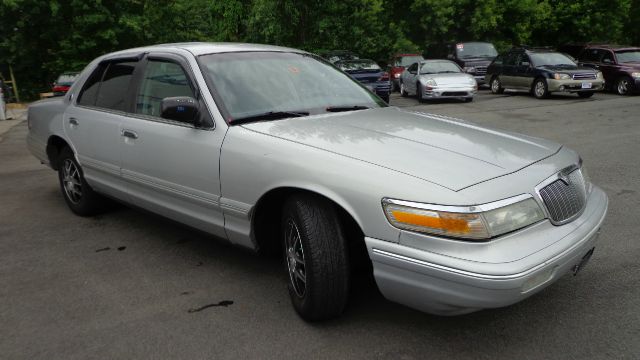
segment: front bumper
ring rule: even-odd
[[[423,91],[423,98],[428,99],[435,99],[458,98],[471,98],[476,94],[477,90],[477,86],[440,86],[429,89],[425,88]]]
[[[387,299],[426,312],[441,315],[459,315],[487,308],[496,308],[510,305],[520,301],[538,292],[572,270],[594,248],[600,227],[606,215],[608,201],[606,193],[594,186],[586,207],[581,216],[572,222],[555,228],[566,227],[572,231],[557,231],[560,235],[558,240],[549,246],[511,262],[495,263],[456,259],[457,266],[443,265],[445,259],[459,254],[445,256],[391,242],[370,238],[365,239],[374,270],[375,280],[380,290]],[[540,233],[536,225],[522,230],[511,236],[527,236],[534,240]],[[487,244],[498,249],[505,240],[497,239]],[[544,226],[552,226],[545,220]],[[439,256],[443,261],[437,262]]]
[[[383,98],[389,98],[391,91],[391,83],[389,82],[381,82],[377,83],[373,83],[365,84],[366,87],[371,91]]]
[[[604,89],[604,80],[600,78],[601,79],[589,80],[561,80],[549,79],[547,80],[548,88],[549,92],[589,92],[600,91]],[[582,84],[591,84],[589,88],[584,88]]]

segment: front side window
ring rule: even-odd
[[[121,111],[126,111],[126,98],[134,70],[137,64],[135,61],[125,61],[123,62],[110,62],[105,72],[99,87],[97,98],[95,105],[97,107]]]
[[[158,60],[150,60],[147,64],[143,75],[141,85],[136,96],[136,113],[157,117],[161,117],[161,103],[164,98],[171,97],[195,97],[193,88],[186,73],[181,66],[173,62]]]
[[[369,108],[386,106],[381,100],[361,86],[349,76],[327,63],[307,54],[280,52],[257,52],[220,53],[200,56],[199,60],[202,72],[207,77],[213,93],[222,103],[227,120],[231,123],[243,119],[273,112],[291,112],[310,114],[318,114],[346,107],[364,107]]]
[[[603,51],[603,54],[601,62],[604,63],[609,64],[613,64],[614,62],[613,54],[609,51],[605,51],[607,50]]]

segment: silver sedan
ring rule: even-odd
[[[462,71],[460,67],[452,61],[446,60],[427,60],[412,64],[401,74],[400,87],[401,96],[415,95],[419,101],[423,101],[433,99],[458,98],[468,102],[472,101],[478,87],[477,82],[474,77]]]
[[[244,44],[163,44],[104,55],[87,66],[65,97],[34,103],[28,110],[28,147],[35,156],[58,173],[62,197],[73,213],[87,217],[103,211],[106,196],[198,228],[240,247],[281,254],[293,308],[307,321],[337,317],[347,305],[354,265],[370,269],[381,292],[389,299],[431,313],[452,315],[509,305],[531,296],[568,273],[577,273],[591,256],[607,209],[607,195],[590,181],[578,154],[556,142],[488,129],[461,120],[393,108],[344,73],[311,54],[289,48]]]

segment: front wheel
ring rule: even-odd
[[[69,147],[65,147],[61,152],[58,161],[58,174],[61,190],[68,207],[76,214],[82,216],[88,216],[97,214],[104,209],[104,199],[91,188],[84,178],[83,172],[80,166],[76,160],[74,154]]]
[[[539,79],[535,81],[533,89],[534,96],[539,99],[543,99],[548,97],[549,95],[548,87],[546,81],[543,79]]]
[[[498,77],[497,76],[492,79],[490,84],[491,92],[494,94],[501,94],[505,91],[504,90]]]
[[[417,83],[416,86],[416,97],[419,102],[424,102],[424,100],[422,86],[420,83]]]
[[[400,86],[400,93],[402,97],[407,97],[408,95],[408,94],[403,83],[401,81]]]
[[[593,96],[595,94],[592,92],[578,92],[578,96],[581,98],[589,98]]]
[[[618,95],[630,95],[633,90],[633,80],[627,76],[623,76],[616,81],[615,85],[615,89]]]
[[[301,194],[292,196],[285,202],[282,220],[282,228],[286,267],[289,279],[288,289],[293,306],[301,317],[309,321],[323,320],[336,317],[342,313],[348,300],[349,284],[349,267],[346,240],[333,204],[323,198],[313,195]]]

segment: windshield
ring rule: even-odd
[[[75,80],[77,78],[77,74],[62,74],[64,75],[60,75],[56,81],[57,84],[72,84]]]
[[[336,67],[337,66],[344,71],[357,70],[380,70],[380,68],[374,61],[370,60],[354,60],[352,61],[343,61],[336,63]]]
[[[565,55],[560,53],[548,52],[550,53],[531,53],[530,55],[532,62],[534,66],[554,66],[565,65],[576,66],[575,62]]]
[[[428,62],[422,63],[422,68],[421,66],[420,74],[426,74],[449,73],[460,73],[461,69],[454,63],[450,61],[438,61],[434,62]]]
[[[351,108],[357,106],[361,108],[370,108],[387,106],[382,100],[361,86],[356,81],[327,63],[307,54],[276,52],[238,52],[206,55],[199,58],[203,73],[207,76],[216,101],[220,101],[227,120],[231,123],[236,119],[251,117],[261,114],[276,112],[280,113],[313,114],[323,113],[335,108]]]
[[[404,56],[399,59],[399,66],[407,67],[413,64],[424,60],[425,59],[421,56]]]
[[[622,51],[616,52],[616,55],[619,63],[621,63],[640,62],[640,50],[633,50],[629,51]]]
[[[460,43],[456,45],[456,51],[458,58],[463,59],[463,58],[486,57],[496,57],[498,54],[493,45],[489,43]]]

